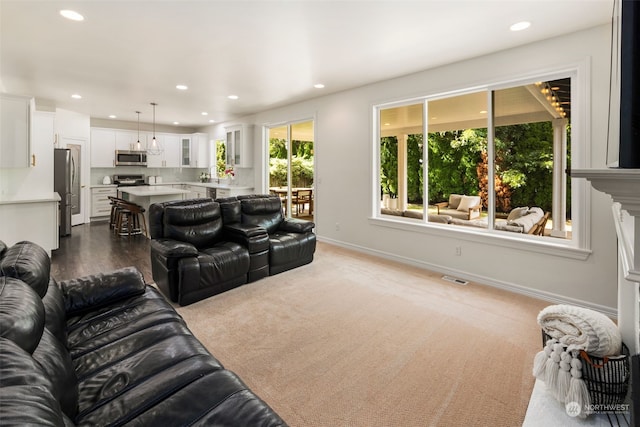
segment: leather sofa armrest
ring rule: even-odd
[[[67,316],[75,316],[88,311],[92,311],[130,297],[143,294],[146,288],[142,273],[135,267],[129,267],[106,273],[101,273],[60,282],[64,297],[65,309]]]
[[[187,242],[183,242],[171,239],[163,239],[152,239],[150,243],[151,249],[167,259],[171,257],[178,258],[196,256],[198,255],[198,251],[195,246]]]
[[[234,223],[232,224],[228,224],[224,226],[225,233],[229,236],[234,236],[246,239],[257,236],[267,234],[267,231],[262,227],[253,225],[238,223]]]
[[[300,233],[311,232],[315,226],[314,222],[299,219],[295,218],[286,218],[280,225],[278,229],[282,231]]]

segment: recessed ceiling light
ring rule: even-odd
[[[81,99],[82,97],[81,95],[77,94],[72,94],[71,97],[75,99]]]
[[[188,86],[182,84],[178,84],[177,86],[176,84],[176,89],[181,90],[187,90],[188,88]]]
[[[211,119],[210,118],[209,123],[215,123],[215,120]]]
[[[202,112],[201,115],[206,116],[209,114],[206,112]]]
[[[390,123],[386,122],[388,123],[384,123],[384,126],[390,126]]]
[[[174,121],[173,123],[174,125],[178,125],[181,124],[177,121]]]
[[[527,21],[521,21],[510,26],[510,30],[513,31],[519,31],[524,30],[530,27],[531,25],[531,23]]]
[[[315,88],[320,89],[324,88],[325,86],[324,84],[318,83],[314,85]]]
[[[486,110],[482,110],[478,113],[482,114],[486,114],[488,112]]]
[[[75,11],[71,10],[60,10],[60,15],[68,19],[76,21],[82,21],[85,19],[82,15]]]
[[[240,98],[236,95],[230,95],[229,94],[228,99],[235,100],[236,100]]]
[[[113,119],[117,118],[117,116],[112,114],[112,115],[107,116],[111,119]]]

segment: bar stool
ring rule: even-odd
[[[148,232],[146,224],[146,220],[144,215],[145,209],[134,203],[123,200],[118,200],[115,212],[115,232],[117,235],[129,237],[133,235],[143,234],[144,236],[148,236]]]
[[[110,218],[109,224],[110,228],[115,228],[117,220],[119,207],[119,202],[123,202],[126,200],[116,197],[112,196],[108,196],[111,205]]]

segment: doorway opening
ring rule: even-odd
[[[314,120],[307,120],[298,122],[293,122],[268,128],[268,147],[269,151],[268,166],[268,185],[270,193],[278,195],[282,201],[286,216],[309,220],[313,220],[315,207],[314,188]]]

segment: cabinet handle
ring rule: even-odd
[[[35,168],[36,164],[36,158],[35,154],[32,154],[32,166],[34,166]]]

